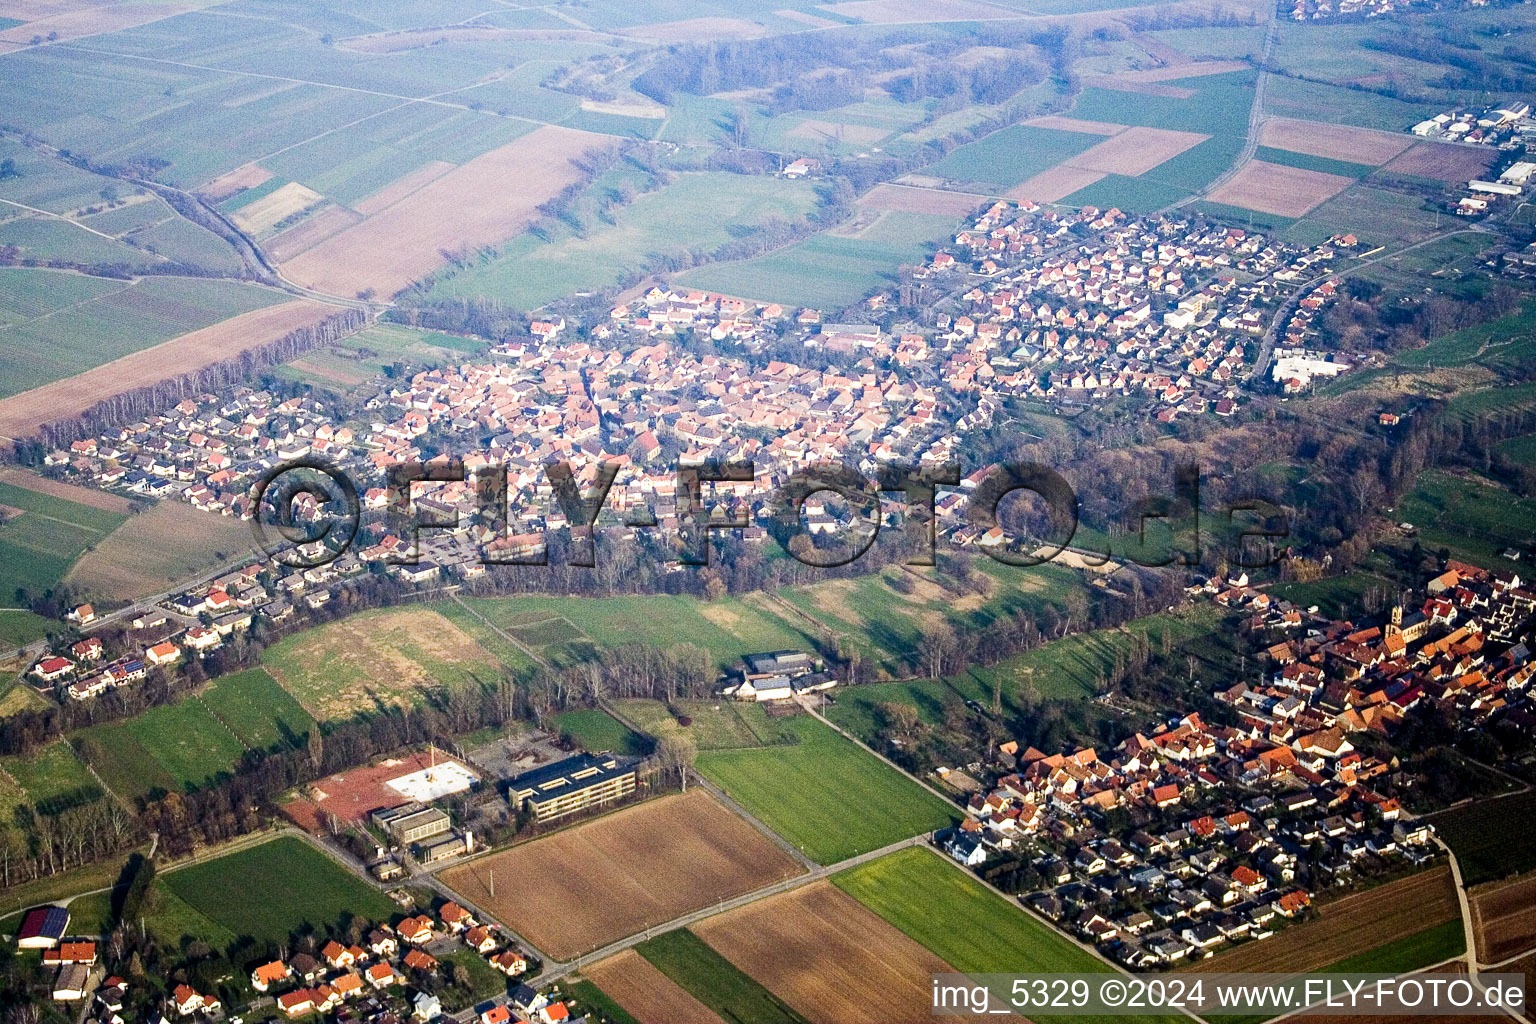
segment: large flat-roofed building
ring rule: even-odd
[[[509,802],[515,807],[527,808],[542,822],[562,817],[590,807],[610,803],[633,793],[636,787],[636,760],[606,753],[598,754],[581,753],[524,773],[511,780],[508,792]]]
[[[425,807],[418,803],[408,803],[397,807],[375,811],[372,817],[377,824],[403,843],[417,843],[450,830],[450,820],[447,814],[434,808]]]

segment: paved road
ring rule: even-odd
[[[1313,288],[1329,279],[1342,279],[1356,272],[1448,238],[1467,233],[1492,234],[1489,229],[1479,225],[1439,232],[1419,241],[1379,255],[1319,275],[1305,282],[1293,291],[1290,298],[1280,308],[1263,337],[1258,355],[1246,378],[1250,381],[1260,379],[1267,370],[1279,332],[1298,302]]]
[[[1270,60],[1278,32],[1278,5],[1271,5],[1255,88],[1255,96],[1250,110],[1245,145],[1228,169],[1207,185],[1201,193],[1184,198],[1164,208],[1158,213],[1165,213],[1192,204],[1233,178],[1255,154],[1259,144],[1260,135],[1266,116],[1264,111],[1269,73],[1263,68]]]

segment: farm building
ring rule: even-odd
[[[636,760],[608,754],[581,753],[512,778],[508,792],[509,802],[515,807],[523,807],[532,811],[539,822],[556,819],[590,807],[613,802],[633,793],[636,787]]]
[[[50,949],[56,946],[66,933],[70,917],[68,910],[62,907],[40,907],[28,912],[17,934],[17,948],[22,949]]]
[[[1507,196],[1517,196],[1521,194],[1522,190],[1520,186],[1506,182],[1494,182],[1479,180],[1468,181],[1468,188],[1472,191]]]

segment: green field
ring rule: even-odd
[[[213,682],[196,698],[250,750],[264,751],[306,743],[307,734],[313,726],[313,720],[290,694],[279,686],[263,669],[253,669],[221,677]]]
[[[1364,177],[1373,172],[1374,166],[1369,164],[1357,163],[1275,148],[1259,146],[1255,154],[1255,159],[1265,162],[1325,173],[1357,178]]]
[[[91,802],[103,795],[101,789],[69,744],[61,740],[43,746],[29,755],[0,758],[0,769],[20,786],[26,801],[45,813],[57,811]]]
[[[615,210],[612,224],[599,221],[580,238],[562,221],[551,241],[545,242],[530,234],[522,235],[495,258],[443,276],[431,289],[432,296],[490,297],[524,308],[536,307],[574,291],[606,288],[657,256],[687,251],[710,252],[772,219],[794,222],[814,209],[817,189],[811,182],[710,172],[682,174],[658,191],[641,194],[630,204]],[[681,224],[690,226],[686,233],[678,231]],[[593,191],[603,192],[600,182]]]
[[[484,340],[383,322],[373,324],[328,346],[308,351],[301,358],[277,368],[274,376],[341,391],[366,390],[388,369],[402,363],[412,372],[426,368],[460,363],[480,354],[490,343]]]
[[[1043,922],[986,887],[966,870],[945,862],[934,850],[906,849],[834,875],[832,882],[898,929],[936,954],[958,971],[973,974],[1056,973],[1108,973],[1108,965]],[[1178,1015],[1159,1016],[1097,1017],[1090,1015],[1031,1015],[1092,1024],[1099,1021],[1124,1020],[1170,1023],[1186,1019]]]
[[[1367,572],[1354,572],[1347,575],[1306,582],[1283,582],[1275,584],[1270,591],[1273,596],[1290,601],[1304,608],[1316,605],[1322,613],[1331,617],[1340,618],[1358,613],[1363,595],[1374,589],[1384,598],[1393,592],[1394,586],[1391,581]]]
[[[923,169],[922,173],[957,181],[992,186],[1001,192],[1103,141],[1103,136],[1021,125],[1014,125],[951,151],[941,160]]]
[[[1092,709],[1087,699],[1094,695],[1100,678],[1108,679],[1117,664],[1129,659],[1135,634],[1146,635],[1151,652],[1162,652],[1165,637],[1171,653],[1195,656],[1200,673],[1219,676],[1236,670],[1236,656],[1230,648],[1220,612],[1208,604],[1177,613],[1156,614],[1132,621],[1119,629],[1073,634],[989,666],[975,666],[943,680],[910,680],[862,685],[841,690],[827,717],[871,745],[879,744],[884,723],[879,704],[892,701],[914,707],[921,722],[932,727],[943,722],[946,704],[966,699],[988,709],[996,691],[1001,697],[1004,720],[1027,720],[1038,712],[1039,701],[1065,701],[1075,708]]]
[[[431,692],[496,686],[508,671],[496,655],[453,628],[440,614],[421,606],[367,611],[289,636],[262,651],[263,668],[316,720],[329,721],[369,715],[387,707],[407,707],[420,705]]]
[[[89,547],[101,541],[125,520],[125,516],[6,483],[0,483],[0,505],[20,511],[0,524],[0,603],[15,608],[19,589],[39,596],[62,580],[77,557]],[[37,623],[23,619],[19,627],[24,629]]]
[[[585,979],[564,982],[564,1001],[579,1013],[594,1015],[616,1024],[640,1024],[640,1022],[625,1010],[594,983]]]
[[[1460,477],[1436,470],[1427,470],[1419,476],[1415,487],[1397,504],[1395,516],[1418,527],[1420,544],[1429,549],[1449,548],[1452,554],[1478,564],[1507,567],[1509,563],[1498,556],[1506,547],[1525,548],[1536,535],[1536,501],[1516,497],[1504,488],[1478,477]]]
[[[792,741],[779,720],[770,719],[760,705],[729,700],[676,700],[671,706],[690,721],[684,727],[663,702],[649,699],[633,699],[618,702],[619,712],[650,735],[658,737],[675,733],[691,737],[699,750],[724,750],[768,746]]]
[[[1529,434],[1499,442],[1497,446],[1498,451],[1504,456],[1517,464],[1527,467],[1536,467],[1536,434]],[[0,617],[0,631],[4,630],[4,620]]]
[[[832,310],[843,309],[878,289],[894,287],[898,266],[926,262],[935,243],[949,238],[959,225],[957,220],[920,214],[894,214],[881,222],[886,225],[876,237],[846,237],[824,233],[745,261],[704,266],[681,274],[677,279],[681,285],[756,300]],[[911,230],[900,230],[903,221]]]
[[[1374,93],[1276,75],[1271,75],[1266,90],[1265,112],[1269,114],[1324,122],[1346,124],[1395,132],[1400,131],[1437,112],[1438,108],[1399,100]]]
[[[233,773],[248,750],[264,751],[303,743],[314,721],[264,670],[254,669],[218,678],[200,694],[152,709],[132,719],[88,728],[74,735],[76,744],[113,791],[126,798],[147,798],[158,792],[177,792],[201,788]]]
[[[1536,868],[1536,846],[1522,840],[1536,825],[1536,792],[1502,798],[1486,800],[1437,814],[1431,819],[1441,837],[1456,855],[1467,886],[1501,879]]]
[[[0,610],[0,651],[22,645],[45,636],[49,632],[57,628],[57,624],[29,611],[13,609]],[[9,600],[14,598],[14,592],[7,596],[4,590],[0,590],[0,600]]]
[[[1137,213],[1153,212],[1199,191],[1230,167],[1243,148],[1254,95],[1254,72],[1243,70],[1171,81],[1171,85],[1194,90],[1197,95],[1187,98],[1135,95],[1093,87],[1085,88],[1070,112],[1072,116],[1085,119],[1201,133],[1212,137],[1136,177],[1112,174],[1062,199],[1063,205],[1113,207]]]
[[[75,374],[242,313],[268,306],[290,298],[282,292],[235,282],[194,278],[150,277],[125,286],[125,281],[89,286],[98,293],[84,301],[69,302],[69,290],[56,297],[49,294],[64,273],[43,270],[9,270],[7,283],[19,285],[26,304],[17,303],[8,291],[0,303],[0,318],[8,323],[0,332],[0,398]],[[82,293],[85,287],[71,281],[62,286]],[[35,275],[30,284],[18,275]]]
[[[664,649],[687,642],[708,651],[722,669],[739,661],[743,654],[784,649],[811,649],[812,641],[798,624],[774,613],[753,596],[707,602],[685,596],[657,595],[596,598],[523,597],[468,600],[474,610],[555,664],[569,664],[590,657],[595,650],[636,643]],[[473,619],[451,604],[438,609],[477,638],[483,635],[472,628]]]
[[[126,798],[146,798],[158,793],[180,792],[212,784],[231,773],[246,748],[196,697],[153,708],[137,717],[84,730],[74,738],[77,746],[113,791]]]
[[[1417,932],[1395,938],[1373,949],[1350,957],[1329,966],[1326,971],[1334,973],[1376,973],[1400,975],[1416,971],[1461,955],[1466,951],[1465,931],[1462,919],[1458,918]]]
[[[644,738],[633,732],[603,711],[596,709],[584,709],[559,713],[552,716],[553,728],[559,732],[569,734],[585,750],[594,752],[609,751],[626,755],[637,755],[646,753],[649,747]]]
[[[806,1024],[802,1017],[685,927],[638,944],[635,948],[644,958],[726,1021],[753,1022],[757,1024]]]
[[[181,903],[174,910],[162,906],[155,915],[163,923],[173,923],[182,906],[232,935],[270,943],[286,943],[292,934],[337,927],[354,915],[376,922],[390,920],[396,909],[394,902],[298,837],[285,836],[216,859],[161,875],[156,885]],[[192,937],[213,941],[195,931],[186,931]]]
[[[1083,585],[1075,570],[1050,564],[1027,568],[1011,567],[983,557],[970,560],[959,559],[935,569],[908,571],[893,566],[871,575],[782,588],[768,607],[783,610],[780,600],[800,610],[806,621],[814,621],[835,634],[888,676],[908,676],[923,628],[943,621],[957,630],[981,630],[1002,617],[1024,613],[1043,614],[1049,607],[1063,608],[1069,594]],[[951,577],[971,570],[981,574],[976,579],[984,594],[964,587]],[[912,588],[909,593],[896,589],[910,582]]]
[[[1355,233],[1369,249],[1382,244],[1417,241],[1431,234],[1445,222],[1419,197],[1361,183],[1350,187],[1319,205],[1306,215],[1288,226],[1279,223],[1283,239],[1300,244],[1315,245],[1343,231]],[[1427,246],[1422,250],[1407,254],[1401,262],[1411,261],[1417,253],[1429,254],[1436,246]],[[1370,274],[1386,264],[1366,268],[1363,273]],[[1445,262],[1437,262],[1433,270],[1445,266]]]
[[[106,178],[31,149],[18,140],[0,137],[0,159],[12,160],[16,174],[0,181],[0,199],[61,215],[73,213],[87,207],[103,204],[102,189],[112,188],[122,200],[143,194],[143,190],[112,179]]]
[[[1492,363],[1504,359],[1524,363],[1536,357],[1536,302],[1531,302],[1518,312],[1493,321],[1450,333],[1435,339],[1423,347],[1397,354],[1392,361],[1404,366],[1418,368],[1460,367],[1476,363]]]
[[[811,717],[797,717],[780,723],[798,742],[763,748],[699,753],[697,769],[774,830],[821,864],[829,864],[947,825],[959,817],[958,810]]]

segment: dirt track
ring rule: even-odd
[[[1479,887],[1470,893],[1480,962],[1495,963],[1536,947],[1536,874],[1507,884],[1499,883]]]

